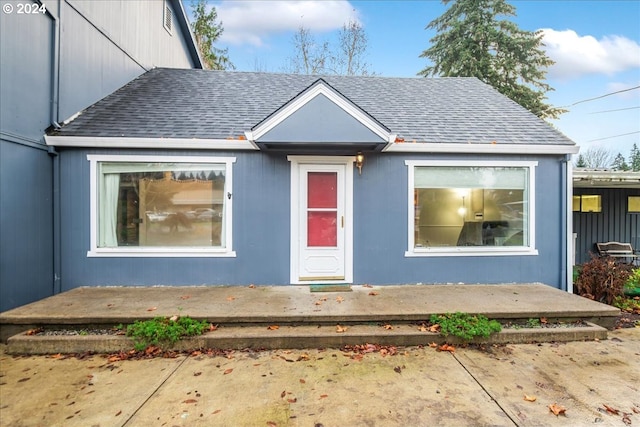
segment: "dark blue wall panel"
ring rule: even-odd
[[[28,146],[0,140],[0,168],[2,175],[0,182],[0,256],[0,312],[8,309],[44,298],[53,294],[53,214],[51,181],[52,173],[52,161],[46,151]]]
[[[628,213],[627,206],[628,196],[640,196],[640,189],[633,189],[575,188],[574,195],[601,195],[602,212],[591,212],[587,213],[573,212],[573,232],[577,234],[576,243],[576,264],[581,264],[589,260],[592,253],[596,252],[594,243],[613,241],[631,243],[634,249],[640,249],[640,213]]]
[[[233,167],[233,247],[237,254],[235,258],[89,258],[89,163],[86,158],[88,151],[66,150],[62,152],[62,290],[89,285],[190,285],[213,284],[288,284],[290,271],[290,164],[284,154],[271,155],[258,152],[145,152],[132,150],[110,151],[110,154],[235,156],[237,160]],[[559,288],[564,281],[562,249],[565,233],[562,227],[562,159],[551,157],[540,159],[536,172],[536,185],[539,190],[536,201],[536,246],[539,252],[537,256],[451,257],[404,257],[407,246],[407,167],[403,162],[409,158],[452,159],[448,156],[397,154],[368,155],[361,176],[354,169],[354,282],[377,284],[422,283],[475,283],[542,282]],[[495,160],[536,160],[530,157],[502,157],[491,157]],[[103,150],[91,150],[91,154],[108,153]],[[475,155],[474,159],[491,160]]]

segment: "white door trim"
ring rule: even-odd
[[[307,284],[335,282],[331,280],[311,281],[299,281],[299,253],[298,246],[300,242],[299,230],[300,188],[300,165],[318,165],[335,164],[346,165],[345,182],[345,207],[344,211],[345,221],[345,250],[344,254],[345,260],[345,275],[344,280],[337,280],[336,283],[353,283],[353,181],[354,173],[353,164],[355,160],[355,156],[290,156],[286,157],[291,163],[291,174],[290,237],[290,284]]]

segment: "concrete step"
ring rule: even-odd
[[[409,323],[379,324],[342,324],[338,328],[336,324],[330,325],[282,325],[275,329],[271,329],[265,324],[248,326],[226,325],[200,336],[181,340],[170,348],[179,351],[210,348],[227,349],[286,349],[339,348],[349,345],[374,344],[390,346],[423,346],[446,343],[458,345],[463,341],[454,337],[444,337],[437,333],[419,331],[418,325]],[[28,335],[21,333],[8,338],[6,352],[10,354],[45,354],[94,352],[99,353],[112,353],[131,350],[134,346],[133,340],[123,335]],[[589,322],[587,326],[575,327],[523,328],[509,328],[485,338],[477,339],[471,342],[493,344],[603,340],[607,338],[607,329]]]

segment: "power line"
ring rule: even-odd
[[[634,131],[636,132],[632,132],[618,135],[601,138],[590,140],[585,142],[592,142],[610,139],[619,137],[624,136],[626,136],[640,133],[640,131]]]
[[[618,109],[608,110],[599,111],[588,113],[589,114],[595,114],[612,112],[623,111],[635,109],[639,109],[640,107],[640,106],[636,106],[634,107],[630,107]]]
[[[637,89],[640,89],[640,86],[636,86],[634,87],[633,87],[609,93],[596,97],[578,101],[572,104],[564,106],[557,108],[566,108],[574,106],[583,103],[591,101],[596,100],[613,95]]]

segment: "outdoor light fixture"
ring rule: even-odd
[[[358,169],[359,171],[360,176],[361,174],[362,168],[364,161],[364,155],[362,152],[358,152],[356,155],[355,160],[355,165]]]

